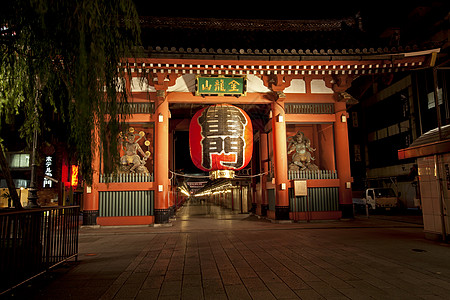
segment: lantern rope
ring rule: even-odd
[[[175,172],[171,170],[168,171],[171,172],[172,175],[191,178],[210,178],[210,176],[204,175],[188,175]],[[236,175],[235,178],[251,178],[266,175],[270,172],[264,172],[262,173],[261,173],[253,175]]]
[[[237,175],[234,177],[239,178],[250,178],[266,175],[270,173],[268,172],[265,172],[261,173],[253,175]]]

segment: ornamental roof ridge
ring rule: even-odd
[[[210,55],[219,56],[223,58],[239,56],[295,56],[306,56],[313,57],[338,56],[342,57],[361,56],[392,55],[404,55],[405,53],[438,49],[439,47],[435,45],[428,45],[428,47],[420,47],[417,45],[408,46],[386,47],[371,48],[327,49],[238,49],[206,48],[160,47],[160,46],[144,48],[140,47],[137,52],[143,52],[151,56],[153,55],[176,56],[199,56]]]
[[[339,31],[345,28],[359,28],[358,18],[351,17],[336,19],[321,19],[299,20],[286,20],[264,19],[243,19],[221,18],[203,18],[181,17],[165,17],[141,16],[140,21],[141,27],[148,28],[169,28],[213,30],[229,30],[262,31]]]

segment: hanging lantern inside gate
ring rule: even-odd
[[[198,111],[194,116],[190,123],[189,133],[190,149],[190,153],[193,163],[201,170],[210,172],[211,179],[224,178],[233,178],[235,171],[243,169],[251,160],[253,148],[253,131],[251,121],[245,111],[237,107],[227,104],[219,104],[206,107]]]

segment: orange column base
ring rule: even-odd
[[[297,221],[322,220],[337,220],[342,218],[342,212],[340,211],[315,211],[313,212],[290,212],[290,219]]]
[[[277,220],[292,220],[292,216],[289,209],[289,206],[276,206],[275,208],[276,210],[275,211],[267,210],[267,217],[268,219]]]
[[[135,225],[149,225],[154,224],[154,216],[123,216],[121,217],[97,217],[97,224],[103,226],[114,226]]]

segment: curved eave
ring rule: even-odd
[[[120,67],[130,67],[132,73],[164,72],[182,74],[209,74],[242,75],[249,74],[260,75],[275,74],[299,76],[308,75],[329,75],[338,74],[357,75],[399,72],[432,66],[440,48],[429,50],[397,54],[330,56],[309,56],[275,55],[271,56],[243,55],[190,54],[164,53],[160,55],[142,54],[133,59],[124,59]]]
[[[413,147],[410,147],[403,149],[398,150],[398,157],[401,161],[401,159],[416,158],[420,157],[431,156],[437,154],[450,153],[450,140],[443,140]]]

